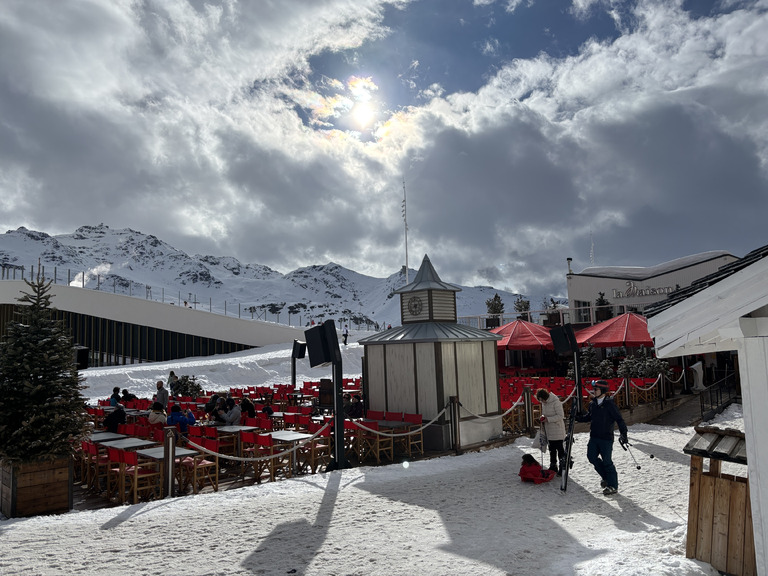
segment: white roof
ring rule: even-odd
[[[648,319],[648,330],[655,341],[657,356],[667,357],[738,349],[738,340],[747,336],[768,335],[768,258],[762,258],[755,262]]]
[[[726,251],[709,251],[702,253],[686,256],[653,266],[647,267],[613,266],[604,266],[600,267],[594,266],[586,268],[579,275],[583,275],[626,279],[641,280],[665,274],[724,256],[733,256]]]

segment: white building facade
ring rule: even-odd
[[[678,289],[690,286],[693,282],[716,272],[723,266],[735,261],[736,257],[724,251],[710,251],[677,259],[651,267],[631,267],[625,266],[591,267],[586,268],[580,273],[573,273],[570,268],[567,275],[567,286],[569,306],[573,315],[572,323],[593,323],[600,320],[600,312],[610,310],[612,316],[627,312],[635,312],[642,313],[646,306],[665,299],[667,295]],[[601,293],[608,303],[602,307],[595,304]]]

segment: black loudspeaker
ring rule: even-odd
[[[571,324],[564,324],[566,325],[553,327],[550,331],[550,335],[556,352],[559,355],[568,355],[578,352],[578,346],[574,332]]]
[[[292,356],[293,359],[304,359],[306,352],[306,343],[295,339],[293,343]]]
[[[326,320],[323,324],[309,329],[305,331],[306,345],[310,360],[310,367],[327,364],[332,362],[341,360],[341,355],[335,325],[333,320]]]

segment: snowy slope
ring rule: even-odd
[[[256,317],[286,323],[289,314],[302,316],[303,322],[343,317],[364,322],[399,325],[399,299],[391,293],[405,284],[404,272],[399,271],[386,278],[365,276],[334,263],[304,267],[284,274],[260,264],[243,264],[233,257],[204,255],[190,256],[155,237],[130,229],[113,229],[103,225],[79,227],[74,233],[54,236],[21,227],[0,235],[0,262],[5,268],[5,275],[20,277],[22,267],[27,277],[32,266],[36,271],[39,261],[47,277],[53,277],[55,271],[58,283],[69,282],[74,285],[166,301],[189,300],[220,311],[226,302],[230,309],[252,310]],[[490,287],[463,287],[457,295],[458,316],[486,314],[486,301],[498,293],[508,311],[512,311],[517,295]],[[417,272],[411,269],[408,279],[413,280]],[[439,274],[440,262],[432,262]]]

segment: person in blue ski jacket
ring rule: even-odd
[[[604,495],[614,495],[618,490],[618,477],[616,469],[612,461],[612,454],[614,435],[614,426],[617,424],[620,432],[619,441],[622,447],[628,443],[627,435],[628,430],[617,406],[608,395],[610,385],[604,380],[593,381],[593,398],[586,413],[576,416],[576,420],[580,422],[590,422],[590,438],[587,449],[587,458],[600,476]]]

